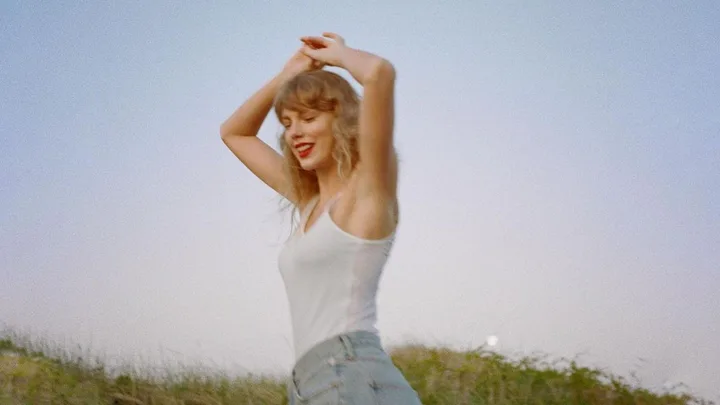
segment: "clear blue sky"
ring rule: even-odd
[[[1,2],[0,12],[0,320],[18,328],[76,342],[119,358],[198,360],[230,368],[286,371],[292,363],[291,334],[283,285],[275,264],[289,222],[278,212],[279,200],[232,156],[219,139],[218,125],[278,70],[299,45],[298,36],[330,30],[342,34],[350,45],[390,58],[398,70],[396,139],[402,158],[400,193],[404,221],[379,292],[380,328],[387,345],[411,340],[465,347],[481,345],[489,334],[500,337],[497,349],[506,353],[540,351],[556,356],[574,356],[623,374],[635,369],[648,387],[681,381],[712,399],[719,396],[720,297],[720,6],[715,1],[671,2],[528,2],[414,2],[411,8],[396,2],[162,2]],[[279,126],[271,116],[259,135],[274,146]]]

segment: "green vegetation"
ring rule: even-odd
[[[286,404],[287,399],[284,378],[249,375],[241,378],[231,377],[224,373],[193,370],[166,370],[161,377],[129,367],[124,371],[109,371],[101,361],[86,354],[73,353],[63,348],[53,348],[46,342],[40,343],[12,332],[0,331],[0,404],[112,404],[153,405]],[[464,352],[413,345],[409,345],[391,350],[393,359],[419,393],[425,405],[464,404],[512,405],[517,404],[593,404],[642,405],[713,404],[708,401],[686,394],[655,393],[600,370],[583,367],[573,361],[562,360],[550,362],[542,358],[525,358],[513,360],[483,348]]]

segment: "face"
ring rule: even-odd
[[[294,111],[286,109],[281,116],[281,122],[285,129],[284,135],[285,141],[290,148],[304,170],[310,171],[329,167],[333,164],[332,153],[334,142],[332,127],[334,117],[332,113],[313,110]]]

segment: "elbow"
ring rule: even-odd
[[[219,130],[220,136],[222,140],[224,140],[231,136],[231,134],[226,127],[226,124],[224,123],[220,126]]]
[[[374,64],[372,69],[367,78],[369,82],[394,82],[396,76],[396,72],[394,66],[387,60],[379,58]]]

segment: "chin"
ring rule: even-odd
[[[313,171],[317,168],[312,165],[307,164],[305,163],[301,163],[300,166],[304,171]]]
[[[301,162],[300,166],[303,170],[308,171],[314,171],[322,167],[323,166],[318,164],[315,162]]]
[[[322,160],[315,158],[310,158],[312,159],[299,160],[301,168],[306,171],[313,171],[324,168],[324,167],[329,166],[327,162],[333,159],[328,159]]]

